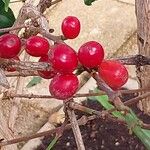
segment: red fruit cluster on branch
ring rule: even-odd
[[[94,69],[98,70],[99,75],[112,89],[117,89],[124,85],[127,81],[128,77],[128,73],[125,67],[121,63],[114,61],[107,60],[103,60],[104,58],[104,50],[101,44],[95,41],[90,41],[85,43],[79,48],[78,53],[72,48],[68,45],[62,42],[58,42],[51,46],[46,38],[38,36],[32,36],[26,40],[25,47],[26,52],[30,55],[34,57],[40,57],[39,62],[47,62],[51,66],[51,70],[38,71],[39,76],[46,79],[52,79],[49,86],[49,91],[55,98],[63,100],[68,100],[76,93],[79,86],[79,82],[77,76],[72,73],[77,69],[78,63],[81,63],[82,66],[89,69]],[[15,60],[19,60],[18,55],[21,49],[21,42],[18,36],[11,34],[5,34],[0,37],[0,57],[8,59],[11,58]],[[74,39],[79,35],[80,31],[80,22],[76,17],[72,16],[68,16],[63,20],[62,25],[62,31],[65,37],[69,39]],[[15,68],[7,68],[7,71],[15,71]]]

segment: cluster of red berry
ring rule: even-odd
[[[62,43],[57,43],[50,47],[48,40],[42,37],[38,36],[32,36],[26,40],[25,47],[26,52],[30,55],[36,57],[40,57],[39,62],[46,62],[51,65],[52,69],[48,71],[38,71],[39,75],[40,76],[46,79],[52,79],[49,86],[49,91],[55,98],[65,100],[73,96],[76,92],[79,86],[79,82],[77,76],[73,73],[77,67],[79,61],[82,66],[86,68],[93,69],[97,69],[99,75],[111,88],[116,89],[120,88],[121,86],[125,84],[128,78],[128,73],[125,67],[120,63],[116,61],[107,60],[103,60],[104,58],[104,50],[102,46],[98,42],[94,41],[90,41],[82,45],[79,50],[77,54],[71,47],[66,44]],[[18,55],[21,49],[21,41],[17,35],[9,34],[5,34],[0,37],[0,57],[2,58],[19,60]],[[68,16],[63,20],[61,29],[64,36],[68,39],[74,39],[79,35],[80,31],[80,23],[77,18],[72,16]],[[15,71],[15,68],[8,68],[7,71]]]

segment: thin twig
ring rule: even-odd
[[[78,150],[85,150],[85,148],[82,137],[79,126],[77,121],[76,116],[74,112],[74,110],[68,110],[67,113],[68,111],[68,116],[69,116],[72,128],[75,138]]]
[[[26,62],[20,61],[9,59],[4,59],[0,58],[0,67],[3,68],[7,68],[8,66],[11,67],[16,68],[18,70],[31,70],[29,71],[38,70],[46,70],[44,71],[51,69],[50,65],[49,63],[41,62]]]
[[[5,73],[6,77],[15,77],[19,76],[23,77],[34,76],[39,76],[38,72],[36,71],[23,71],[19,72],[15,71],[17,72],[7,72]]]
[[[26,98],[30,99],[35,98],[46,99],[50,99],[55,97],[48,95],[37,95],[30,93],[32,94],[17,94],[13,92],[12,93],[10,92],[6,93],[8,92],[5,93],[5,98],[9,97],[10,98],[16,97],[21,98]],[[106,95],[106,93],[101,91],[100,92],[94,93],[81,93],[81,94],[79,93],[73,96],[73,98],[82,97],[88,97],[97,96]],[[131,90],[119,90],[120,93],[123,94],[136,93],[144,91],[150,91],[150,89],[135,89]]]
[[[41,62],[26,62],[18,61],[10,59],[2,59],[1,57],[0,62],[0,67],[2,68],[13,67],[17,69],[18,70],[40,70],[44,71],[52,69],[51,68],[49,63]],[[92,74],[95,79],[98,80],[102,80],[103,79],[98,79],[96,74],[92,73],[94,74]],[[107,85],[107,89],[109,88],[111,92],[109,92],[110,95],[114,93]],[[106,89],[106,84],[104,84],[104,81],[103,83],[104,85],[100,85],[98,86],[103,86],[103,88],[105,87]],[[149,58],[145,58],[144,56],[140,56],[143,57],[147,60],[148,59],[149,61]],[[143,65],[143,63],[139,61],[140,64]],[[126,63],[127,66],[129,64],[130,66],[130,63]],[[137,63],[132,64],[135,65],[137,65]],[[136,59],[137,56],[133,57]],[[147,65],[149,64],[148,62]],[[49,33],[48,35],[50,35]],[[55,38],[54,40],[56,40]],[[100,82],[102,81],[98,81]],[[146,63],[145,64],[146,66]]]
[[[10,88],[9,82],[7,80],[6,76],[4,72],[5,71],[0,68],[0,85],[8,89]]]
[[[49,0],[40,0],[39,4],[37,6],[38,10],[42,13],[48,8],[55,4],[59,3],[59,2],[63,0],[54,0],[56,1]]]
[[[62,1],[63,0],[56,0],[51,2],[51,6],[58,3]]]
[[[23,2],[25,1],[19,0],[13,0],[15,1],[10,1],[10,3],[14,3]]]
[[[139,66],[150,65],[150,57],[148,57],[138,54],[139,55],[124,57],[126,58],[117,58],[112,60],[116,60],[120,62],[125,65],[134,65]]]
[[[50,130],[34,134],[18,138],[12,139],[13,140],[1,141],[0,143],[0,147],[3,146],[9,145],[17,143],[24,141],[28,141],[28,140],[44,136],[48,136],[57,132],[62,128],[60,127]],[[81,125],[85,125],[87,122],[96,118],[96,116],[89,116],[91,117],[82,116],[81,119],[78,120],[78,124]],[[65,127],[65,130],[67,130],[71,128],[71,124],[67,124]]]
[[[150,92],[146,92],[148,93],[145,93],[137,97],[131,99],[123,103],[126,104],[124,105],[130,106],[134,104],[139,102],[141,100],[146,98],[150,96]]]
[[[20,29],[30,27],[30,24],[22,24],[22,25],[10,27],[8,28],[4,28],[0,29],[0,32],[7,32]]]
[[[63,35],[57,36],[53,35],[45,30],[41,30],[40,33],[45,37],[55,42],[64,42],[62,41],[67,40]]]

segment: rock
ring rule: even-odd
[[[95,40],[101,43],[104,47],[108,56],[109,56],[117,50],[128,38],[131,34],[135,32],[136,28],[136,22],[134,6],[132,6],[112,0],[99,0],[95,2],[94,2],[92,6],[88,6],[84,5],[83,0],[63,0],[62,2],[58,3],[58,5],[51,10],[47,11],[46,15],[49,20],[49,24],[50,28],[54,28],[55,30],[54,34],[59,35],[61,34],[61,23],[64,18],[69,15],[77,16],[79,19],[81,23],[81,32],[79,36],[75,39],[73,40],[69,40],[66,42],[70,45],[77,51],[80,46],[85,42],[91,40]]]

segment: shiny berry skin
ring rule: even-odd
[[[9,72],[13,72],[16,71],[16,68],[10,67],[9,66],[6,70]],[[20,61],[19,57],[17,56],[13,58],[10,59]]]
[[[46,55],[47,55],[49,48],[50,47],[49,44],[48,40],[42,37],[38,36],[32,36],[28,39],[27,39],[25,47],[27,53],[32,56],[36,57],[40,57]]]
[[[52,96],[53,96],[58,99],[63,100],[67,100],[67,99],[72,97],[76,92],[79,86],[79,82],[77,76],[73,74],[63,75],[59,75],[61,74],[57,75],[52,79],[50,84],[49,86],[49,90]]]
[[[62,44],[57,44],[51,49],[50,54],[50,58],[52,65],[53,69],[60,73],[69,73],[73,72],[76,68],[78,64],[78,59],[75,51],[69,46],[65,44],[60,43]]]
[[[73,39],[77,37],[79,35],[80,31],[80,21],[78,20],[79,19],[73,16],[69,16],[65,18],[62,23],[61,28],[62,32],[65,37],[69,39]]]
[[[21,42],[18,36],[13,34],[5,34],[1,36],[0,37],[0,56],[1,58],[5,58],[7,59],[12,58],[16,56],[17,56],[21,49]]]
[[[104,57],[104,50],[103,48],[98,42],[94,41],[91,41],[87,42],[80,47],[78,53],[78,57],[81,64],[85,67],[90,68],[94,68],[99,66],[102,61]]]
[[[56,74],[56,72],[51,70],[52,71],[38,71],[39,76],[40,76],[45,79],[49,79],[53,78]],[[47,55],[44,56],[39,59],[39,62],[45,62],[50,63],[50,61]]]
[[[124,65],[123,65],[120,63],[116,61],[110,60],[106,60],[104,61],[103,61],[99,67],[99,75],[112,89],[116,90],[123,86],[127,81],[128,79],[128,72]]]

